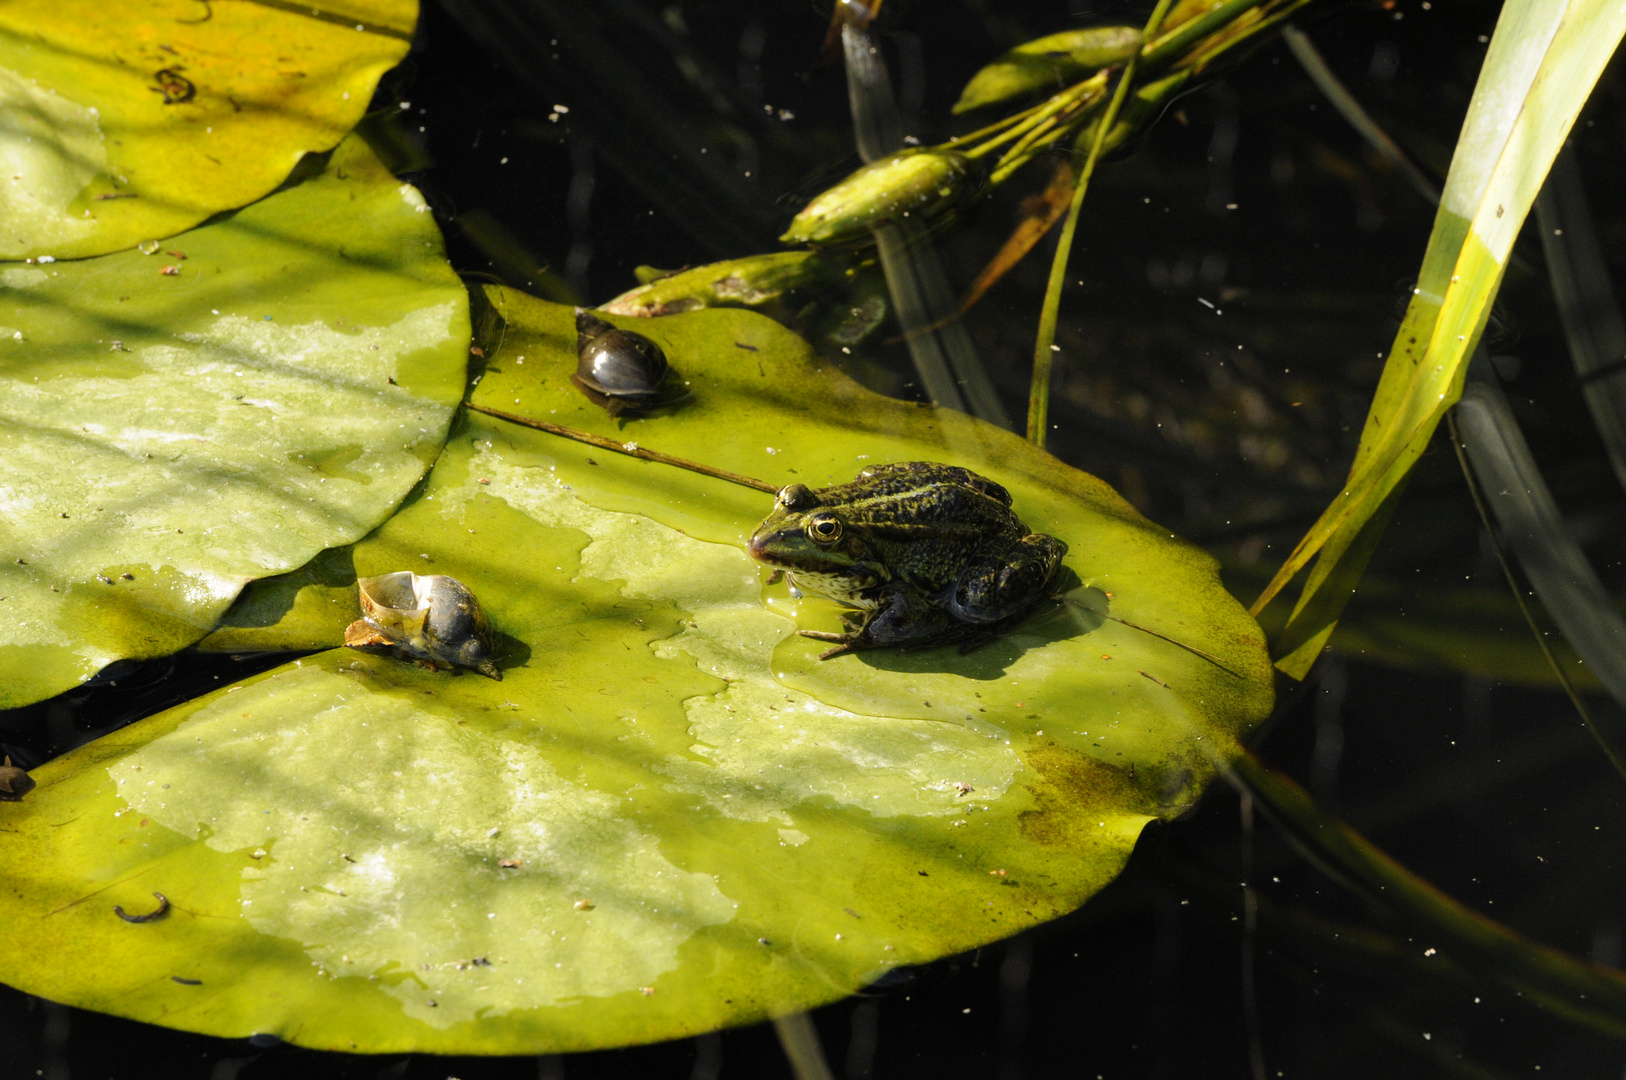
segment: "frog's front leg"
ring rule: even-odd
[[[878,606],[858,625],[844,618],[850,632],[843,634],[804,630],[798,632],[803,636],[837,643],[835,647],[819,655],[822,660],[861,649],[891,646],[922,646],[960,638],[959,623],[915,589],[903,586],[889,586],[880,598]]]
[[[1007,550],[995,556],[986,556],[970,562],[944,600],[944,606],[954,617],[967,623],[986,624],[1020,617],[1044,599],[1067,550],[1066,544],[1053,536],[1031,532]]]

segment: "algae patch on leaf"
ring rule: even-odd
[[[735,906],[706,875],[682,871],[660,855],[657,836],[616,814],[617,799],[564,779],[540,750],[516,738],[472,739],[405,696],[374,702],[353,676],[308,666],[234,696],[223,697],[108,770],[130,810],[220,852],[263,849],[241,872],[240,915],[256,932],[303,942],[306,955],[331,978],[381,976],[382,991],[400,1001],[404,1015],[439,1028],[471,1020],[481,1011],[532,1008],[638,990],[678,964],[678,947],[700,927],[728,921]],[[426,887],[440,877],[456,878],[456,889]],[[302,711],[303,723],[287,724],[290,708]]]

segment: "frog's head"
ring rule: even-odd
[[[768,565],[786,571],[797,584],[828,596],[843,598],[888,580],[892,576],[870,548],[861,529],[855,528],[845,519],[840,506],[826,503],[818,493],[799,483],[780,489],[772,512],[755,531],[746,545],[750,556]]]

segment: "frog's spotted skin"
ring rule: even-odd
[[[1010,494],[996,483],[966,469],[930,462],[907,462],[868,468],[850,483],[815,490],[798,484],[780,490],[774,510],[750,538],[748,549],[754,558],[786,572],[792,584],[859,610],[846,635],[803,631],[804,635],[838,643],[824,657],[862,648],[892,645],[925,646],[960,641],[966,649],[1014,626],[1046,597],[1067,546],[1055,537],[1030,532],[1010,509]]]

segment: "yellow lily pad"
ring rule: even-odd
[[[0,920],[30,925],[35,946],[0,961],[0,978],[35,994],[218,1036],[270,1033],[312,1048],[488,1054],[579,1050],[679,1037],[833,1001],[891,970],[982,944],[1072,910],[1113,879],[1146,822],[1180,813],[1272,705],[1271,671],[1259,628],[1219,585],[1213,560],[1144,519],[1105,486],[1004,432],[957,414],[886,400],[855,385],[777,324],[747,311],[712,310],[628,324],[658,340],[691,393],[662,414],[613,421],[570,386],[575,334],[570,309],[491,288],[505,325],[474,400],[773,480],[818,485],[851,478],[865,463],[930,458],[969,466],[1008,486],[1026,523],[1066,539],[1072,598],[978,650],[873,651],[822,661],[796,628],[833,628],[834,605],[793,597],[744,554],[744,540],[772,502],[764,493],[469,413],[423,486],[377,533],[307,575],[259,584],[231,614],[215,642],[343,640],[345,579],[405,569],[456,576],[477,596],[497,634],[502,681],[334,648],[140,723],[39,768],[29,800],[0,807]],[[129,926],[110,907],[136,910],[156,890],[174,905],[163,921]]]
[[[68,258],[104,254],[175,235],[216,213],[249,204],[282,183],[305,152],[330,150],[360,120],[380,76],[406,54],[417,15],[416,0],[346,0],[297,5],[201,0],[10,0],[0,6],[0,146],[0,258]]]
[[[0,489],[5,492],[5,559],[0,562],[0,709],[26,704],[76,686],[116,659],[167,655],[206,635],[248,581],[298,567],[325,548],[352,543],[389,515],[435,459],[465,383],[469,329],[467,293],[445,262],[439,233],[419,193],[391,177],[364,143],[352,139],[336,150],[327,171],[225,219],[171,239],[159,258],[132,251],[52,265],[0,265]]]

